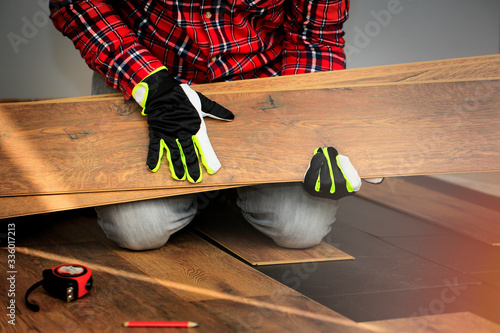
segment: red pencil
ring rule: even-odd
[[[191,328],[199,326],[199,324],[194,322],[186,321],[129,321],[122,324],[125,327],[161,327],[182,328]]]

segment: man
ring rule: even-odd
[[[159,170],[163,155],[167,159],[172,177],[181,181],[200,182],[204,173],[201,163],[209,174],[217,172],[220,164],[207,136],[203,117],[207,116],[230,122],[234,116],[230,111],[192,90],[188,85],[192,84],[344,69],[345,61],[342,25],[348,16],[349,0],[193,0],[189,1],[121,0],[50,0],[51,18],[57,29],[71,39],[89,66],[100,75],[94,79],[94,92],[104,92],[99,77],[104,78],[108,86],[122,91],[126,99],[134,98],[141,106],[149,124],[150,138],[147,165],[154,172]],[[316,150],[303,186],[299,184],[260,185],[238,189],[238,204],[246,220],[281,246],[291,248],[304,248],[318,244],[331,229],[340,197],[354,193],[360,186],[359,177],[347,158],[339,154],[332,148]],[[111,240],[123,247],[135,250],[153,249],[163,246],[172,234],[188,224],[194,217],[197,211],[195,194],[176,197],[97,207],[98,222]]]

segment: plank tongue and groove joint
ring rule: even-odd
[[[362,177],[417,175],[500,170],[500,135],[497,130],[500,113],[499,91],[500,85],[500,56],[487,56],[443,61],[378,67],[356,70],[346,71],[310,74],[240,82],[233,82],[194,87],[234,112],[237,118],[231,123],[207,122],[210,139],[223,167],[216,175],[205,175],[203,182],[195,185],[172,180],[166,166],[153,175],[144,165],[148,139],[147,125],[134,102],[124,102],[120,96],[92,97],[41,102],[0,104],[0,200],[7,202],[28,197],[44,198],[49,195],[55,200],[61,195],[74,196],[78,195],[128,192],[128,201],[147,197],[173,195],[219,188],[264,183],[301,181],[314,149],[320,146],[331,145],[350,158]],[[95,199],[93,205],[106,204]],[[8,214],[25,215],[19,211]]]

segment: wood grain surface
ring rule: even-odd
[[[204,84],[193,86],[195,90],[209,95],[234,93],[248,93],[293,90],[355,87],[357,86],[414,84],[419,83],[431,83],[465,81],[493,80],[500,79],[500,54],[491,55],[408,63],[350,69],[339,71],[334,71],[267,78],[261,78],[253,80],[245,80]],[[109,94],[78,97],[74,98],[53,100],[52,102],[71,101],[79,102],[84,100],[113,99],[123,99],[122,94]]]
[[[82,208],[92,207],[120,203],[142,200],[146,200],[165,197],[182,195],[194,193],[199,193],[200,189],[196,187],[187,187],[183,188],[179,188],[148,190],[95,192],[83,193],[58,194],[0,197],[0,219],[39,214]],[[209,191],[221,190],[235,186],[219,186],[215,187],[205,186],[202,190]]]
[[[500,117],[500,80],[346,88],[243,94],[214,95],[214,99],[234,112],[237,118],[231,124],[207,120],[211,140],[223,167],[216,175],[206,177],[198,187],[300,181],[308,165],[313,150],[319,146],[331,145],[350,158],[361,177],[391,176],[500,170],[500,136],[496,125]],[[117,104],[104,101],[40,104],[33,105],[17,104],[1,105],[1,148],[0,187],[2,196],[189,187],[190,183],[174,181],[165,166],[153,174],[143,166],[148,140],[146,123],[133,102]]]
[[[175,235],[166,247],[155,251],[136,252],[120,249],[105,238],[94,218],[79,218],[57,221],[29,236],[21,223],[16,225],[15,282],[16,325],[8,325],[2,320],[2,332],[131,332],[131,329],[122,327],[123,322],[133,320],[186,320],[199,322],[196,332],[242,332],[239,328],[244,323],[254,325],[253,316],[257,313],[266,313],[266,319],[257,331],[266,331],[277,326],[289,327],[291,332],[320,331],[327,327],[330,331],[359,326],[355,322],[325,307],[248,266],[188,231],[183,231]],[[91,292],[81,299],[68,303],[52,297],[41,287],[31,293],[30,300],[40,305],[40,312],[35,313],[28,310],[23,301],[24,292],[33,284],[41,279],[43,270],[64,263],[79,263],[91,269],[94,283]],[[8,304],[7,282],[0,285],[2,304]],[[4,272],[11,271],[7,266],[7,260],[2,260],[0,266]],[[158,328],[141,328],[139,332],[157,332]],[[7,259],[7,247],[0,247],[0,254]],[[221,303],[217,310],[203,302]],[[186,329],[169,329],[168,332],[186,332]],[[365,328],[358,328],[357,331],[370,332]],[[291,319],[296,327],[290,327]]]
[[[271,91],[297,90],[370,86],[392,85],[465,81],[492,80],[500,79],[500,54],[492,55],[409,63],[361,68],[306,74],[249,80],[209,84],[196,86],[199,91],[208,94],[223,94],[227,92],[240,93]]]
[[[309,89],[343,87],[369,85],[391,85],[411,84],[429,82],[444,82],[480,80],[491,80],[500,78],[500,55],[473,57],[381,66],[366,68],[350,69],[343,71],[328,72],[233,82],[198,85],[193,88],[206,94],[235,93],[298,89]],[[202,190],[197,188],[189,189],[163,189],[110,192],[78,193],[12,197],[0,197],[0,206],[4,207],[0,213],[0,218],[3,218],[77,208],[162,197],[189,192],[198,192]],[[78,103],[85,100],[105,100],[119,105],[123,103],[121,95],[100,95],[56,100],[50,102],[55,103]],[[456,108],[447,117],[448,121],[454,121],[456,126],[460,126],[462,121],[467,118],[468,113]],[[4,145],[5,134],[0,132],[0,146]],[[27,104],[47,104],[46,100]],[[477,94],[481,95],[481,91],[477,91],[472,95]]]
[[[325,312],[319,304],[312,301],[305,302],[304,296],[276,293],[270,296],[259,296],[246,298],[246,302],[238,302],[222,299],[199,301],[194,303],[200,308],[218,318],[226,325],[233,328],[238,332],[309,332],[313,333],[326,332],[340,332],[344,333],[375,332],[380,332],[366,328],[355,322],[338,314],[334,315],[330,312]]]
[[[15,258],[16,280],[16,326],[8,325],[5,320],[0,324],[4,332],[131,332],[131,329],[121,327],[121,322],[131,320],[190,320],[199,322],[200,326],[192,330],[198,332],[378,332],[498,332],[498,325],[471,313],[452,313],[365,322],[356,322],[336,312],[259,272],[186,230],[178,234],[160,251],[137,252],[120,249],[108,240],[93,218],[80,216],[50,222],[45,226],[33,231],[40,221],[16,223],[16,251]],[[88,295],[74,302],[67,303],[49,296],[41,287],[32,293],[30,299],[41,306],[40,312],[34,313],[28,310],[23,301],[23,293],[34,283],[40,280],[42,270],[68,262],[81,263],[93,271],[94,286]],[[8,283],[1,283],[0,288],[0,301],[4,304],[9,304]],[[9,252],[6,245],[0,248],[0,256],[7,258]],[[9,271],[7,260],[1,260],[0,267],[5,273]],[[140,332],[158,332],[158,329],[142,328]],[[168,332],[186,332],[186,329],[169,329]]]
[[[100,242],[77,242],[60,245],[51,244],[26,247],[19,247],[16,256],[16,289],[18,293],[16,298],[17,314],[16,326],[7,325],[7,332],[49,331],[56,332],[80,331],[85,332],[111,332],[126,331],[120,324],[133,319],[148,320],[189,320],[203,323],[203,330],[207,332],[224,331],[228,332],[232,331],[211,315],[204,312],[175,294],[172,290],[159,285],[157,281],[114,253]],[[93,287],[89,294],[83,298],[68,304],[52,297],[41,287],[32,293],[30,299],[40,306],[40,312],[36,313],[30,311],[24,304],[22,295],[30,286],[42,278],[41,274],[43,270],[67,262],[83,264],[93,271]],[[7,297],[6,291],[0,296],[4,301]],[[143,332],[155,332],[153,328]],[[7,250],[1,249],[0,253],[4,254]],[[3,270],[7,271],[6,266],[2,265]]]

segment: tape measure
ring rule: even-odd
[[[92,287],[93,282],[91,270],[82,265],[76,264],[63,264],[50,269],[43,270],[43,280],[36,283],[27,290],[25,297],[26,304],[31,310],[36,312],[39,311],[39,306],[28,301],[28,297],[31,292],[41,285],[43,285],[44,289],[52,296],[67,302],[71,302],[88,294]]]

